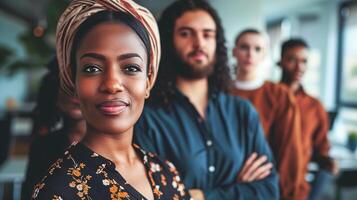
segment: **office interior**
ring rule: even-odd
[[[357,1],[331,0],[219,0],[208,0],[220,15],[224,27],[227,41],[228,53],[233,48],[236,35],[245,28],[254,28],[264,31],[269,38],[269,49],[261,76],[274,82],[279,82],[281,77],[281,71],[277,65],[280,54],[280,48],[283,41],[293,37],[302,37],[310,46],[308,70],[303,80],[304,86],[307,92],[321,101],[324,107],[328,112],[331,124],[329,134],[329,139],[332,145],[330,155],[338,160],[340,168],[340,172],[323,192],[322,199],[357,199],[357,154],[356,149],[348,145],[353,135],[357,135],[357,47],[356,43],[357,29]],[[34,107],[37,93],[41,78],[46,72],[45,65],[54,53],[55,38],[54,33],[57,18],[69,0],[0,0],[0,158],[0,199],[20,199],[20,191],[26,167],[32,123],[31,112]],[[165,7],[170,4],[173,0],[135,0],[150,9],[157,18]],[[233,69],[235,61],[229,53],[229,61]],[[305,178],[313,179],[315,174],[309,173]],[[310,167],[313,173],[314,169],[313,162]]]

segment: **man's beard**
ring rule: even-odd
[[[173,64],[178,76],[179,76],[186,79],[192,80],[205,78],[211,75],[214,71],[215,60],[210,61],[210,62],[203,66],[194,66],[191,64],[183,60],[177,55],[176,54]]]

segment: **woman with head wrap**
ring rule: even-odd
[[[78,97],[87,128],[86,134],[80,143],[69,148],[62,158],[58,159],[50,168],[46,176],[35,187],[32,197],[36,199],[189,199],[188,193],[185,189],[176,170],[172,164],[167,161],[162,161],[154,154],[144,151],[138,146],[132,143],[133,127],[141,114],[145,102],[153,85],[157,73],[160,54],[160,46],[157,26],[154,18],[146,9],[129,0],[73,0],[60,18],[57,29],[57,53],[60,71],[60,78],[63,89],[69,93]]]

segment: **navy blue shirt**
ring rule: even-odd
[[[250,103],[238,97],[234,97],[223,93],[211,94],[206,111],[206,119],[201,118],[199,114],[187,97],[177,90],[177,94],[171,101],[168,107],[162,107],[151,104],[146,104],[142,115],[135,127],[134,140],[143,148],[156,153],[163,158],[172,161],[175,165],[183,178],[186,188],[192,189],[196,188],[204,191],[206,200],[221,199],[278,199],[279,194],[277,174],[275,168],[268,177],[262,180],[249,183],[237,183],[237,177],[239,172],[243,166],[245,161],[254,151],[261,155],[267,155],[272,163],[272,155],[264,136],[263,130],[260,124],[258,114]]]

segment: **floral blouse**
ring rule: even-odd
[[[115,164],[107,159],[94,152],[81,143],[72,146],[65,152],[64,156],[56,161],[49,169],[47,174],[40,183],[36,184],[32,195],[32,199],[73,200],[73,199],[88,200],[107,199],[114,200],[145,200],[146,198],[136,190],[123,178],[119,172],[115,170]],[[176,169],[173,164],[167,161],[162,161],[154,154],[144,151],[138,146],[134,144],[134,148],[145,166],[149,180],[151,185],[155,200],[173,200],[190,199],[188,191],[185,188],[180,178]]]

